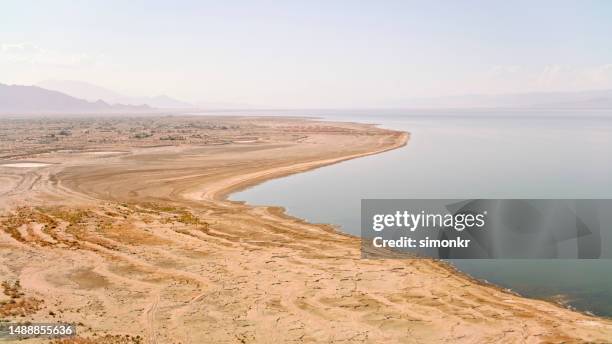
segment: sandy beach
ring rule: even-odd
[[[256,206],[225,200],[229,193],[271,179],[409,145],[409,134],[357,123],[341,123],[293,118],[184,118],[158,119],[159,127],[175,130],[177,136],[161,145],[156,135],[142,139],[120,139],[103,130],[104,140],[91,141],[98,133],[92,129],[82,139],[75,135],[45,151],[27,141],[21,146],[2,147],[0,169],[0,277],[4,293],[0,294],[0,320],[78,323],[78,337],[56,342],[60,343],[222,343],[551,343],[612,342],[612,321],[572,311],[550,302],[524,298],[465,276],[442,262],[430,260],[360,260],[360,239],[340,233],[328,225],[315,225],[286,215],[282,208]],[[112,130],[117,133],[128,132],[132,122],[117,119]],[[39,339],[23,343],[46,343],[51,341]],[[20,161],[29,163],[16,168]]]

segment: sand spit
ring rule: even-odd
[[[79,339],[67,343],[430,343],[443,342],[476,343],[537,343],[612,342],[612,322],[572,311],[546,301],[526,299],[470,279],[442,263],[429,260],[360,260],[359,239],[338,233],[328,226],[314,225],[285,215],[280,208],[255,207],[223,199],[228,192],[268,179],[399,147],[409,138],[405,134],[357,124],[310,121],[295,119],[207,118],[206,142],[219,142],[245,133],[266,139],[256,145],[179,144],[101,160],[81,155],[72,157],[69,164],[55,165],[45,169],[0,175],[12,191],[4,193],[0,204],[5,204],[0,222],[0,274],[5,294],[15,295],[18,308],[0,297],[0,317],[8,320],[79,323]],[[174,118],[200,128],[195,118]]]

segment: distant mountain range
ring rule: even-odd
[[[165,95],[161,95],[153,97],[129,97],[103,87],[81,81],[63,80],[47,80],[37,84],[37,86],[47,89],[61,92],[74,97],[90,101],[102,100],[107,103],[112,104],[141,105],[145,104],[155,108],[164,109],[192,109],[196,107],[192,104],[175,99]]]
[[[98,100],[93,102],[73,97],[69,95],[35,86],[9,85],[0,84],[0,113],[20,114],[41,113],[77,113],[81,112],[88,113],[117,112],[121,111],[132,112],[148,112],[152,110],[151,106],[145,105],[137,105],[110,104],[102,100]]]
[[[507,94],[500,94],[488,95],[480,94],[425,98],[415,98],[397,101],[398,107],[422,108],[532,108],[560,108],[564,109],[583,108],[597,109],[602,108],[612,108],[612,90],[595,90],[593,91],[569,92],[538,92]]]
[[[47,81],[35,86],[11,85],[0,84],[0,113],[20,114],[43,113],[73,113],[158,112],[162,109],[190,109],[195,111],[199,107],[220,109],[233,107],[226,104],[202,104],[194,105],[165,96],[161,96],[145,98],[132,98],[123,96],[115,92],[89,83],[74,81]],[[543,109],[547,108],[562,109],[612,109],[612,90],[600,90],[596,91],[532,93],[488,95],[473,95],[427,98],[413,98],[386,104],[382,107],[438,109],[447,108],[522,108]]]

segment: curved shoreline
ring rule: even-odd
[[[159,342],[230,342],[240,337],[256,343],[304,341],[326,343],[340,339],[350,343],[451,342],[608,342],[612,335],[612,322],[583,315],[544,301],[523,298],[472,279],[437,260],[361,260],[359,238],[345,234],[330,225],[315,224],[287,215],[281,207],[257,206],[227,200],[228,193],[262,181],[400,147],[407,143],[408,134],[362,124],[295,120],[258,120],[256,128],[251,120],[225,120],[221,123],[240,123],[242,131],[217,133],[222,141],[255,130],[265,141],[249,145],[184,145],[148,150],[136,150],[133,154],[103,159],[81,155],[54,156],[48,161],[60,161],[64,164],[21,174],[22,179],[37,173],[38,178],[29,182],[30,187],[5,201],[27,202],[29,206],[18,208],[5,219],[10,226],[0,231],[0,244],[8,247],[0,270],[10,279],[20,281],[26,296],[50,300],[41,311],[32,310],[30,321],[48,320],[61,309],[67,320],[82,320],[92,327],[80,335],[128,334]],[[24,189],[13,171],[6,171],[14,189]],[[79,308],[93,298],[100,300],[93,308]],[[50,267],[48,260],[60,262]],[[62,283],[67,277],[75,283]]]
[[[278,167],[255,172],[244,175],[240,175],[224,180],[201,191],[195,191],[184,194],[189,200],[212,201],[227,201],[227,195],[261,183],[265,181],[303,172],[357,158],[378,154],[399,148],[405,146],[409,140],[410,134],[406,132],[397,132],[396,140],[392,145],[379,149],[368,152],[349,155],[342,157],[305,162]]]
[[[287,220],[320,227],[326,230],[330,230],[339,235],[352,239],[360,240],[360,237],[341,231],[333,224],[322,223],[318,224],[310,223],[307,219],[288,214],[282,205],[256,205],[243,201],[231,201],[226,198],[231,194],[257,185],[267,181],[300,173],[358,158],[379,154],[406,146],[410,138],[410,133],[388,129],[383,130],[400,133],[393,144],[387,147],[367,152],[329,159],[318,160],[268,169],[234,177],[224,180],[204,190],[191,192],[182,195],[191,200],[224,203],[241,204],[253,208],[264,209],[267,214],[280,220]],[[500,292],[519,297],[523,299],[544,302],[559,308],[597,319],[608,320],[612,318],[594,314],[586,310],[575,309],[570,305],[563,304],[552,300],[525,296],[509,288],[506,288],[488,281],[479,279],[461,270],[452,264],[443,260],[435,259],[429,260],[439,267],[459,277],[467,279],[474,283],[487,288],[492,288]],[[374,126],[374,124],[364,124]]]

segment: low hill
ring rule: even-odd
[[[165,95],[161,95],[153,97],[130,97],[100,86],[86,82],[71,80],[46,80],[37,84],[37,86],[47,89],[61,92],[74,97],[90,101],[96,101],[100,99],[110,104],[117,104],[115,103],[137,106],[145,104],[155,108],[174,109],[194,109],[194,105]]]
[[[147,105],[134,106],[118,104],[112,105],[100,100],[93,102],[73,97],[63,93],[42,88],[35,86],[11,85],[0,84],[0,113],[11,113],[15,114],[26,113],[73,113],[84,112],[88,113],[125,111],[134,112],[145,112],[153,109]]]

